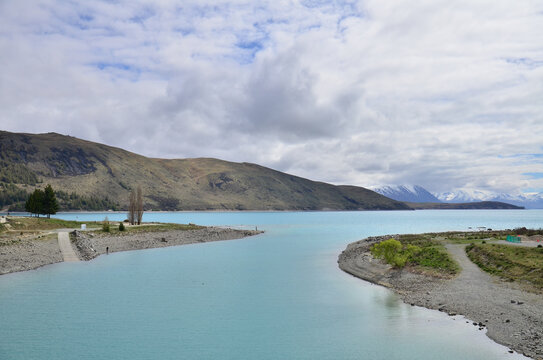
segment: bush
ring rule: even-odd
[[[401,242],[395,239],[391,239],[383,241],[372,246],[371,251],[372,255],[377,258],[384,259],[387,263],[396,267],[400,268],[404,267],[408,259],[414,254],[418,253],[421,249],[417,246],[409,244],[404,248]]]
[[[108,218],[106,217],[102,223],[102,231],[106,232],[110,232],[110,224]]]
[[[125,231],[125,227],[122,221],[119,225],[119,231]]]

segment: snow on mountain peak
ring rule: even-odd
[[[417,202],[440,202],[437,198],[421,186],[417,185],[384,185],[380,186],[370,187],[370,189],[374,191],[390,198],[398,201]]]

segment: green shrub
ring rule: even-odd
[[[421,249],[417,246],[409,244],[404,248],[401,242],[392,238],[373,245],[370,250],[373,256],[377,258],[383,259],[389,264],[395,267],[401,268],[405,266],[409,258],[413,255],[421,251]]]
[[[106,232],[110,232],[110,225],[109,221],[107,217],[105,217],[104,221],[102,223],[102,231]]]
[[[125,227],[123,222],[120,222],[119,227],[119,231],[125,231]]]

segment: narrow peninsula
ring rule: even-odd
[[[11,216],[0,223],[0,275],[15,272],[35,269],[47,265],[65,261],[82,260],[90,260],[100,255],[115,252],[210,242],[215,241],[232,240],[254,235],[261,233],[261,231],[236,229],[220,227],[207,227],[195,225],[152,223],[135,226],[127,226],[124,231],[117,230],[114,223],[109,224],[108,231],[104,231],[102,222],[86,222],[87,231],[80,231],[82,222],[54,219],[34,218]],[[75,254],[75,260],[71,255],[68,260],[62,248],[64,238],[69,239],[68,249]]]

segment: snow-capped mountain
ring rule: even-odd
[[[531,209],[543,209],[543,193],[524,193],[514,194],[500,193],[470,189],[458,189],[454,191],[432,194],[422,187],[418,185],[385,185],[381,186],[368,187],[373,191],[398,201],[426,203],[424,202],[435,203],[441,202],[448,203],[464,203],[486,201],[502,202]]]
[[[494,197],[494,193],[476,190],[470,190],[462,189],[454,191],[434,194],[440,201],[450,203],[464,203],[482,201],[490,201]]]
[[[502,193],[496,193],[488,191],[484,191],[464,189],[454,191],[434,194],[437,198],[443,202],[454,203],[461,203],[483,201],[494,201],[503,202],[519,206],[522,206],[528,209],[538,209],[543,208],[543,193],[510,194]]]
[[[370,189],[387,197],[398,201],[415,202],[434,202],[432,203],[441,202],[437,198],[421,186],[415,185],[384,185],[386,186],[370,187]]]

